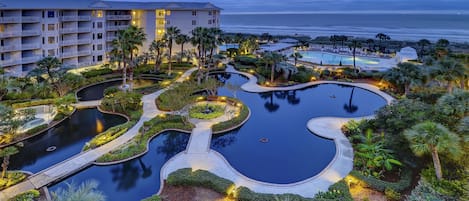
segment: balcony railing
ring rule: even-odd
[[[17,51],[21,50],[21,46],[19,45],[9,45],[7,46],[1,46],[0,49],[1,52],[16,51]]]
[[[12,66],[21,64],[21,59],[8,59],[10,60],[6,60],[0,61],[0,65],[4,67],[7,66]]]
[[[117,39],[117,36],[107,36],[106,39],[106,41],[111,42],[116,39]]]
[[[111,26],[107,26],[107,30],[110,31],[114,31],[127,29],[129,26],[130,25],[116,25],[118,26],[113,25]]]
[[[79,62],[77,66],[77,67],[81,67],[92,66],[93,64],[94,63],[90,61],[86,61],[84,62]]]
[[[61,19],[61,21],[77,21],[78,20],[78,16],[62,16]]]
[[[39,49],[41,48],[41,44],[22,44],[22,49],[25,50],[35,49]]]
[[[36,16],[22,16],[21,21],[24,23],[31,23],[40,22],[40,17]]]
[[[21,21],[21,17],[19,16],[17,17],[0,17],[0,23],[20,23]]]
[[[131,18],[131,15],[107,15],[106,18],[108,20],[131,20],[132,16]]]
[[[9,31],[1,33],[0,32],[0,37],[3,38],[14,37],[18,37],[22,35],[21,31],[20,30],[18,31]]]
[[[91,32],[92,31],[91,28],[78,28],[77,31],[77,33]]]
[[[90,21],[91,20],[91,16],[78,16],[78,21]]]
[[[62,58],[75,57],[77,56],[77,51],[73,51],[71,52],[65,52],[61,53]]]
[[[84,56],[91,55],[91,50],[82,50],[84,51],[79,51],[77,52],[77,56]]]
[[[26,64],[30,63],[34,63],[40,60],[42,58],[39,56],[31,56],[29,57],[24,57],[22,58],[22,62],[20,63]]]
[[[36,36],[41,35],[41,31],[31,30],[23,30],[21,33],[22,36]]]

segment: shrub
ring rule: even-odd
[[[106,67],[107,68],[102,68],[89,70],[81,73],[84,76],[82,77],[88,78],[95,77],[108,74],[112,74],[113,72],[114,71],[110,68]]]
[[[406,201],[423,201],[421,200],[436,201],[445,200],[444,196],[435,191],[431,186],[431,185],[426,182],[422,180],[421,179],[418,183],[418,185],[414,188],[409,196],[408,195]]]
[[[385,196],[387,200],[392,201],[397,201],[401,199],[401,194],[398,192],[397,192],[392,189],[388,188],[386,188],[385,191]]]
[[[406,189],[410,187],[412,179],[412,173],[410,169],[404,167],[399,181],[397,182],[391,182],[380,180],[374,177],[370,176],[365,176],[359,172],[354,170],[349,174],[361,180],[368,186],[376,190],[383,192],[387,189],[389,189],[393,190],[397,192],[401,192]]]
[[[48,128],[48,125],[46,124],[42,124],[44,125],[40,125],[29,130],[24,133],[25,136],[26,134],[26,136],[34,134],[47,128]]]
[[[16,171],[7,171],[7,173],[6,178],[0,178],[0,190],[2,190],[9,187],[19,183],[23,181],[23,180],[27,178],[27,176],[25,173]]]
[[[248,56],[245,55],[241,56],[236,56],[234,59],[234,61],[240,63],[242,65],[256,66],[256,62],[258,62],[258,59],[253,56]]]
[[[202,119],[207,119],[205,120],[217,118],[223,115],[224,115],[224,107],[220,106],[222,105],[208,104],[208,103],[205,105],[198,105],[191,107],[189,111],[189,115],[191,118]],[[210,113],[205,113],[205,112],[208,108],[210,111]]]
[[[447,179],[438,180],[435,176],[435,173],[434,168],[430,167],[423,170],[422,169],[421,176],[425,182],[429,184],[433,190],[434,189],[438,194],[451,198],[455,200],[459,200],[464,194],[467,190],[465,186],[463,185],[467,184],[467,175],[463,175],[461,179],[455,179],[451,180]]]
[[[115,87],[110,87],[105,89],[103,93],[104,96],[108,96],[112,94],[114,94],[120,91],[120,89],[118,87],[114,86]]]
[[[153,196],[140,200],[142,201],[161,201],[161,199],[158,195],[153,195]]]
[[[244,187],[239,187],[237,190],[237,197],[238,201],[268,201],[279,200],[300,201],[313,201],[313,199],[307,198],[305,198],[301,196],[293,194],[269,194],[257,193],[252,191],[248,188]]]
[[[86,144],[83,149],[85,151],[89,149],[93,149],[97,147],[101,146],[117,138],[125,133],[129,128],[135,124],[135,123],[136,122],[132,121],[127,122],[127,123],[112,127],[105,131],[97,135]]]
[[[327,192],[319,192],[314,198],[314,200],[322,201],[331,200],[329,201],[335,200],[348,201],[352,201],[353,199],[350,193],[349,188],[345,181],[343,180],[342,180],[338,182],[329,187]]]
[[[36,106],[42,105],[46,105],[53,104],[55,99],[43,99],[41,100],[32,100],[27,102],[17,103],[12,104],[12,107],[16,109],[21,108]]]
[[[238,116],[235,117],[230,120],[218,123],[213,125],[212,128],[213,132],[219,132],[237,126],[243,122],[247,117],[248,119],[249,111],[249,110],[247,106],[237,101],[235,100],[237,99],[229,99],[236,102],[238,103],[236,104],[241,104],[240,112]]]
[[[203,170],[199,170],[193,171],[189,167],[184,169],[180,169],[170,174],[167,179],[167,184],[177,186],[198,186],[208,188],[213,190],[226,196],[228,191],[232,186],[235,186],[233,182],[223,178],[217,176],[207,171]]]
[[[38,198],[40,197],[40,192],[38,190],[32,189],[34,190],[30,190],[15,196],[15,197],[9,199],[8,201],[34,201]]]
[[[103,98],[100,106],[107,111],[111,111],[125,114],[129,116],[134,111],[142,110],[141,109],[141,101],[142,95],[138,93],[132,92],[127,92],[119,91],[115,93],[108,95]]]
[[[341,129],[344,134],[348,136],[352,136],[361,134],[362,133],[362,129],[360,127],[362,121],[349,120],[346,124],[343,125]]]

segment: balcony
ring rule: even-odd
[[[78,16],[62,16],[61,19],[61,21],[65,22],[72,21],[78,21]]]
[[[1,33],[0,34],[0,38],[5,38],[16,37],[20,37],[22,34],[20,30],[16,31],[9,31]]]
[[[61,45],[64,46],[78,45],[85,44],[91,44],[91,39],[82,39],[76,40],[78,39],[74,39],[70,40],[67,40],[61,41]]]
[[[21,60],[19,59],[8,59],[10,60],[6,60],[0,61],[0,65],[4,67],[10,66],[19,65],[21,64]]]
[[[77,57],[77,51],[71,51],[69,52],[63,52],[61,55],[62,58],[64,58]]]
[[[77,52],[77,56],[87,56],[91,55],[91,50],[82,50],[84,51],[79,51]]]
[[[78,28],[77,31],[77,33],[85,33],[93,31],[91,29],[91,28]]]
[[[22,44],[22,50],[28,50],[35,49],[39,49],[41,48],[41,44],[36,43],[34,44]]]
[[[21,50],[21,46],[19,45],[7,45],[9,46],[4,46],[0,47],[0,52],[4,52],[17,51]]]
[[[16,17],[0,17],[0,23],[20,23],[21,21],[21,20],[20,16]]]
[[[91,16],[78,16],[78,19],[76,20],[81,21],[91,21]]]
[[[118,26],[113,25],[111,26],[107,26],[107,31],[114,31],[127,29],[129,26],[130,25],[116,25]]]
[[[86,61],[82,62],[79,62],[77,66],[78,67],[85,67],[94,65],[94,63],[90,61]]]
[[[41,59],[41,57],[39,56],[31,56],[29,57],[23,57],[21,61],[22,65],[23,64],[35,63]]]
[[[21,33],[21,35],[25,37],[28,36],[37,36],[41,35],[41,31],[37,30],[39,31],[33,30],[23,30]]]
[[[117,39],[117,36],[107,36],[106,39],[107,42],[111,42],[116,39]]]
[[[21,19],[22,23],[36,23],[40,22],[40,17],[36,16],[23,16]]]
[[[86,44],[91,44],[91,42],[92,44],[91,39],[80,39],[78,40],[77,41],[78,46],[79,45]]]
[[[132,16],[131,18],[131,15],[107,15],[106,18],[108,20],[131,20]]]

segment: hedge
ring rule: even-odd
[[[223,178],[217,176],[207,171],[203,170],[198,170],[194,171],[190,168],[183,168],[185,169],[180,169],[174,172],[169,175],[166,181],[167,184],[177,186],[196,186],[208,188],[213,190],[226,196],[229,189],[234,186],[233,182]]]
[[[8,201],[34,201],[38,198],[40,197],[40,192],[38,190],[32,189],[34,190],[30,190],[15,196],[15,197],[9,199]]]
[[[55,99],[43,99],[39,100],[32,100],[27,102],[17,103],[12,104],[12,107],[15,109],[29,107],[37,106],[42,105],[49,105],[54,103],[55,101]]]
[[[105,131],[97,135],[87,143],[85,145],[83,148],[83,151],[96,148],[105,144],[117,138],[122,135],[137,122],[133,121],[129,121],[129,122],[119,125],[110,128]]]
[[[110,68],[101,68],[99,69],[94,69],[86,71],[81,73],[84,76],[82,77],[88,78],[95,77],[108,74],[112,74],[113,72],[114,71]]]
[[[371,176],[365,176],[359,172],[355,170],[354,170],[349,174],[363,181],[368,186],[379,191],[383,192],[387,189],[391,189],[397,192],[401,192],[410,187],[412,179],[412,173],[409,169],[404,167],[401,176],[400,180],[397,182],[390,182],[377,179]]]
[[[239,116],[233,118],[233,119],[226,121],[218,123],[212,126],[213,133],[214,132],[218,132],[223,131],[227,129],[229,129],[240,124],[247,118],[248,118],[249,112],[249,110],[247,106],[243,104],[242,104]],[[235,99],[229,99],[234,100],[239,103],[240,102]]]

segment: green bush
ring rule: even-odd
[[[217,132],[225,130],[231,128],[240,124],[247,118],[248,118],[249,112],[249,110],[247,106],[241,103],[241,106],[239,115],[235,117],[230,120],[218,123],[213,125],[212,128],[213,132]],[[235,99],[231,99],[229,100],[237,102],[237,104],[240,104],[240,102]]]
[[[15,109],[29,107],[42,105],[46,105],[53,104],[55,100],[56,99],[43,99],[41,100],[33,100],[26,102],[16,103],[12,104],[12,107]]]
[[[31,135],[43,130],[49,127],[48,126],[47,124],[42,124],[44,125],[40,125],[29,130],[24,133],[24,135]]]
[[[189,112],[189,116],[192,118],[201,119],[205,119],[205,120],[217,118],[223,115],[224,115],[224,107],[214,104],[209,104],[205,105],[197,105],[190,108]],[[208,113],[203,113],[207,110],[205,109],[208,109],[212,112]]]
[[[15,197],[9,199],[8,201],[34,201],[38,198],[40,197],[40,192],[38,190],[32,189],[34,190],[30,190],[15,196]]]
[[[161,200],[160,196],[156,195],[153,195],[153,196],[140,200],[143,201],[161,201]]]
[[[104,96],[108,96],[112,94],[114,94],[120,91],[119,87],[113,86],[115,87],[110,87],[105,89],[103,93]]]
[[[318,76],[317,73],[312,70],[308,68],[302,67],[298,67],[298,71],[297,73],[292,75],[290,79],[292,81],[299,83],[303,83],[310,82],[312,77],[315,77],[317,80]]]
[[[26,179],[27,177],[27,175],[25,173],[17,171],[7,171],[7,174],[5,178],[0,178],[0,190],[2,190],[9,187],[19,183]]]
[[[436,179],[434,168],[430,167],[423,170],[422,169],[421,176],[425,182],[427,182],[431,187],[433,189],[439,194],[455,200],[459,200],[464,194],[469,189],[466,189],[465,185],[467,185],[467,172],[463,171],[462,175],[458,177],[464,177],[460,179],[454,179],[450,180],[445,178],[441,180]],[[449,173],[445,172],[443,173],[447,173],[443,175],[449,175]]]
[[[259,59],[258,59],[253,56],[249,56],[243,55],[241,56],[236,56],[234,59],[234,61],[240,63],[242,65],[256,66],[256,61],[257,63]]]
[[[98,69],[94,69],[86,71],[81,73],[84,76],[82,77],[88,78],[95,77],[108,74],[112,74],[113,72],[114,71],[110,68],[100,68]]]
[[[401,195],[400,193],[393,190],[394,189],[386,188],[385,191],[385,196],[387,200],[392,201],[396,201],[401,200]]]
[[[362,121],[351,120],[344,124],[341,129],[343,133],[347,136],[349,136],[360,135],[362,132],[362,130],[360,126]]]
[[[133,121],[129,121],[127,123],[112,127],[106,130],[106,131],[99,134],[94,137],[84,146],[83,151],[96,148],[105,144],[117,138],[122,135],[131,127],[137,122]]]
[[[142,108],[141,100],[142,96],[141,94],[133,92],[128,92],[118,91],[118,92],[105,96],[102,100],[100,107],[107,111],[117,112],[120,113],[124,114],[131,117],[131,113],[135,111],[140,111]]]
[[[401,192],[410,187],[412,179],[412,171],[408,168],[404,167],[401,174],[400,180],[397,182],[390,182],[377,179],[375,177],[371,176],[365,176],[359,172],[354,170],[349,174],[363,181],[368,186],[376,190],[383,192],[387,189],[390,189],[397,192]]]
[[[353,199],[350,193],[349,188],[345,181],[343,180],[342,180],[338,182],[329,187],[327,192],[319,192],[314,198],[314,200],[321,201],[331,201],[335,200],[346,201],[353,201]]]
[[[168,185],[179,186],[196,186],[208,188],[213,190],[224,195],[228,195],[228,190],[234,186],[233,182],[223,178],[217,176],[207,171],[203,170],[199,170],[193,171],[189,167],[184,169],[180,169],[174,172],[169,175],[166,181]]]

